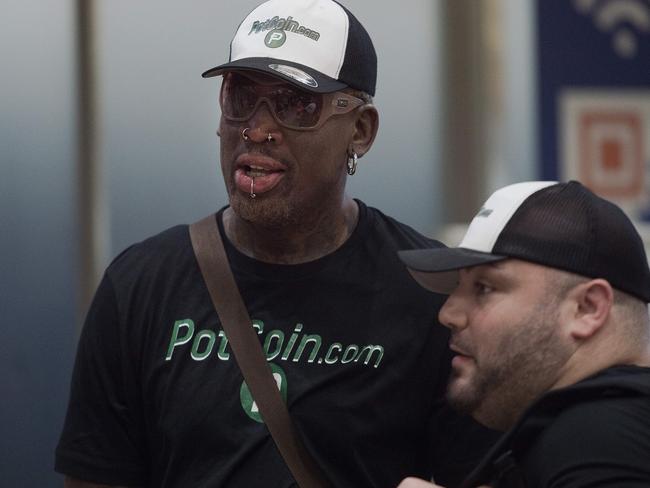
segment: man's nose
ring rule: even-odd
[[[439,322],[443,325],[453,330],[465,328],[467,325],[467,308],[462,299],[457,296],[456,293],[452,293],[443,305],[439,313]]]
[[[261,100],[255,111],[247,122],[249,129],[246,133],[250,140],[257,143],[270,142],[281,142],[282,138],[282,134],[272,113],[272,108],[267,100]]]

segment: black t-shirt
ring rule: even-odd
[[[567,388],[550,392],[529,408],[515,427],[503,437],[464,486],[475,486],[489,482],[495,488],[521,487],[530,488],[650,488],[650,369],[633,366],[618,366],[607,370]]]
[[[478,459],[481,450],[458,447],[467,435],[477,435],[467,446],[484,446],[493,438],[468,421],[457,421],[441,402],[449,370],[448,333],[435,319],[443,298],[419,288],[399,261],[395,250],[440,245],[360,202],[359,224],[347,242],[331,255],[301,265],[278,265],[259,262],[240,253],[224,238],[228,258],[244,300],[289,411],[308,448],[336,487],[393,487],[406,475],[429,476],[433,469],[438,480],[451,484]],[[71,396],[64,429],[56,454],[56,470],[71,476],[100,483],[186,488],[227,486],[251,488],[293,486],[293,480],[258,413],[233,356],[202,280],[189,240],[188,226],[177,226],[126,250],[108,267],[87,316],[74,369]]]

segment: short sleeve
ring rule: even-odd
[[[542,432],[534,444],[526,453],[522,462],[529,486],[549,488],[612,488],[638,488],[650,486],[650,406],[648,397],[609,398],[578,405],[564,412],[548,427]]]
[[[109,278],[106,274],[97,290],[89,310],[79,342],[73,373],[69,403],[63,430],[55,455],[55,468],[58,472],[83,480],[97,483],[121,485],[144,485],[147,480],[143,454],[144,437],[138,396],[135,392],[134,376],[130,363],[126,360],[124,330],[120,327],[118,310],[114,290]]]

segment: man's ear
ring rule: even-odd
[[[355,124],[355,129],[351,145],[359,158],[369,151],[375,139],[379,126],[379,115],[377,110],[373,104],[366,104],[357,109],[357,116]]]
[[[588,339],[597,333],[608,320],[613,305],[614,295],[612,287],[605,279],[594,279],[578,285],[568,292],[567,298],[571,304],[568,320],[569,332],[572,338],[579,341]]]

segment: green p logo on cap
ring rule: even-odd
[[[280,47],[285,43],[286,39],[286,33],[281,29],[276,29],[269,32],[266,36],[264,41],[266,46],[270,48],[276,48]]]

